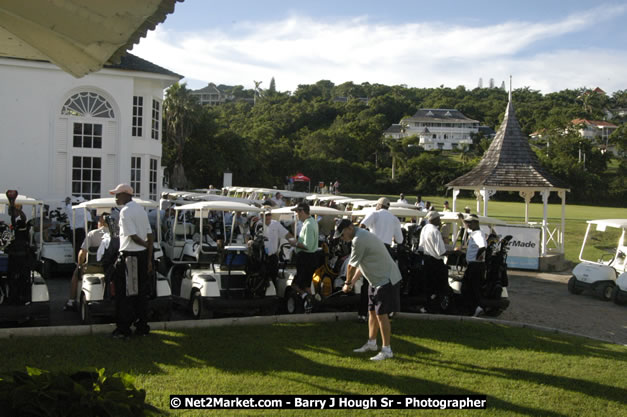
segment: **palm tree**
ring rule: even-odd
[[[181,189],[187,187],[187,182],[183,162],[184,148],[185,144],[192,132],[198,113],[199,105],[194,97],[190,94],[191,90],[187,89],[186,84],[180,84],[177,82],[170,87],[166,92],[166,96],[163,104],[165,123],[165,139],[173,145],[175,150],[175,159],[171,177],[171,185],[175,188]]]
[[[258,96],[260,99],[262,96],[262,90],[260,87],[260,86],[262,83],[262,81],[254,81],[255,86],[254,91],[254,104],[256,104]]]

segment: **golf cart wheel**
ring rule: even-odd
[[[483,311],[486,316],[493,317],[497,317],[503,313],[504,309],[500,308],[487,308]]]
[[[88,303],[87,304],[86,298],[84,293],[81,293],[79,308],[81,321],[82,324],[91,324],[92,322],[92,318]]]
[[[199,291],[197,291],[199,290],[193,291],[192,296],[190,302],[190,306],[191,312],[193,316],[195,319],[199,319],[202,317],[203,311],[202,298]]]
[[[571,277],[568,282],[568,290],[571,294],[578,295],[582,293],[584,291],[581,289],[576,287],[576,282],[577,280],[575,276],[571,276]]]
[[[42,261],[41,270],[41,274],[43,279],[46,280],[50,279],[52,275],[52,267],[53,269],[52,261],[45,259]]]
[[[203,301],[202,297],[199,290],[194,290],[190,302],[190,309],[195,319],[213,318],[213,311],[207,308]]]
[[[287,314],[300,314],[304,312],[304,308],[302,299],[295,291],[291,291],[285,295],[285,310]]]
[[[627,304],[627,297],[626,297],[620,293],[618,286],[615,286],[613,292],[613,298],[614,302],[618,305],[623,305]]]
[[[609,301],[612,299],[614,291],[615,286],[611,283],[603,283],[598,286],[597,285],[596,292],[599,298],[603,301]]]

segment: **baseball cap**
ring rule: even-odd
[[[305,202],[300,202],[302,203],[298,203],[298,205],[293,208],[292,211],[295,211],[302,210],[306,213],[309,214],[310,212],[310,206]]]
[[[425,219],[430,222],[433,220],[441,218],[439,212],[432,210],[433,211],[428,211],[426,215],[425,214]]]
[[[464,221],[466,222],[479,221],[479,219],[478,215],[474,214],[466,214],[464,217]]]
[[[344,229],[349,226],[353,224],[352,223],[349,219],[343,219],[337,224],[333,238],[339,238],[341,235]]]
[[[122,193],[127,193],[125,194],[133,195],[133,189],[130,185],[126,184],[120,184],[114,189],[109,191],[110,194],[114,195]]]
[[[386,208],[390,206],[390,202],[388,198],[384,197],[382,197],[377,200],[377,205],[381,205],[382,207],[386,207]]]

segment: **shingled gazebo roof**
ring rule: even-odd
[[[504,119],[491,144],[479,164],[467,173],[448,183],[446,187],[461,189],[474,189],[487,188],[499,190],[546,189],[569,189],[568,185],[552,175],[540,165],[537,157],[530,147],[528,139],[522,132],[516,117],[511,99],[508,103]]]

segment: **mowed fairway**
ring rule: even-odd
[[[488,396],[487,410],[435,410],[427,411],[405,410],[273,410],[257,411],[249,410],[175,411],[174,415],[284,415],[357,416],[405,415],[570,416],[624,416],[627,396],[627,348],[583,338],[558,335],[527,329],[510,328],[484,322],[430,321],[398,319],[393,322],[393,347],[396,357],[382,362],[371,362],[368,354],[353,354],[352,349],[362,344],[366,336],[366,325],[351,321],[301,324],[282,324],[239,327],[215,327],[180,331],[156,332],[147,337],[126,341],[112,340],[104,336],[17,338],[0,340],[0,350],[3,354],[0,371],[22,370],[26,365],[44,369],[71,371],[93,367],[106,368],[108,372],[126,371],[135,377],[137,386],[147,390],[149,402],[168,411],[170,394],[418,394],[422,395],[459,394],[484,394]]]

